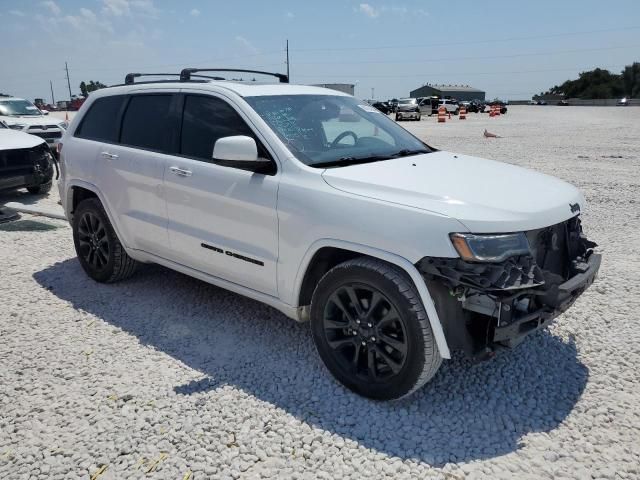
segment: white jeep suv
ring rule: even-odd
[[[131,276],[138,262],[154,262],[268,304],[295,320],[310,321],[312,334],[323,362],[338,380],[357,393],[376,399],[396,399],[412,393],[433,377],[442,362],[458,349],[477,359],[490,358],[499,347],[517,345],[526,335],[548,325],[593,282],[601,260],[582,232],[579,215],[585,201],[576,188],[555,178],[504,163],[440,151],[430,147],[366,103],[333,90],[298,85],[246,83],[196,77],[196,69],[184,69],[179,80],[134,83],[128,75],[127,84],[95,91],[81,108],[62,140],[60,192],[80,263],[88,275],[98,282],[113,282]]]

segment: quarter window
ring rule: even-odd
[[[100,98],[95,100],[84,117],[80,125],[75,134],[77,137],[95,140],[112,143],[116,143],[118,135],[118,117],[123,101],[125,97],[121,95]]]
[[[131,97],[123,118],[120,142],[124,145],[132,146],[162,152],[168,152],[170,147],[173,123],[170,116],[170,104],[173,96],[169,94],[155,94],[153,95],[135,95]]]
[[[229,136],[244,135],[249,136],[255,139],[255,135],[244,121],[234,109],[224,101],[219,98],[194,95],[186,95],[184,105],[180,153],[190,157],[211,161],[215,142],[220,138]],[[260,143],[257,142],[260,155],[264,156]]]

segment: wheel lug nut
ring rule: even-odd
[[[366,341],[363,341],[361,342],[362,346],[366,346]]]
[[[373,326],[372,323],[368,323],[367,325],[369,328],[373,328],[371,327]]]
[[[376,340],[376,337],[371,337],[370,341],[371,340],[373,342],[377,341]]]
[[[360,320],[356,320],[356,324],[360,325],[358,324],[360,324]]]

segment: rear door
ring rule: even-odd
[[[122,107],[118,142],[102,144],[98,154],[96,181],[107,198],[111,211],[115,213],[123,239],[129,247],[162,256],[167,254],[168,244],[167,219],[163,188],[164,172],[177,138],[178,121],[173,109],[178,94],[168,91],[150,92],[127,95]]]
[[[169,222],[168,227],[172,259],[189,267],[270,295],[277,295],[276,270],[278,254],[278,223],[276,206],[279,177],[274,164],[274,174],[263,174],[220,165],[212,159],[213,148],[216,140],[225,136],[244,135],[251,136],[257,141],[259,156],[274,159],[262,139],[248,124],[248,119],[224,97],[185,92],[181,103],[182,119],[178,156],[170,162],[165,173],[166,202]]]

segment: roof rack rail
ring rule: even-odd
[[[148,76],[166,76],[181,77],[182,74],[172,73],[128,73],[125,77],[125,85],[134,84],[136,78]],[[202,78],[206,78],[216,80],[226,80],[222,77],[202,75],[192,75],[195,77]]]
[[[230,69],[208,68],[186,68],[181,71],[180,76],[180,81],[189,81],[192,75],[193,74],[199,72],[231,72],[252,73],[272,76],[278,78],[280,83],[289,83],[288,75],[284,74],[263,71],[240,69]]]

